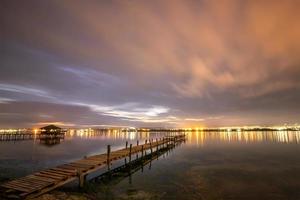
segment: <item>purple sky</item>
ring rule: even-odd
[[[118,125],[152,127],[222,126],[249,125],[275,125],[300,123],[300,1],[290,0],[255,1],[195,0],[162,0],[76,1],[71,0],[31,1],[1,0],[0,5],[0,49],[0,128],[19,127],[38,127],[45,124],[52,123],[68,126]]]

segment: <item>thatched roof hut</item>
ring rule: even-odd
[[[40,128],[42,134],[61,134],[62,132],[62,128],[59,127],[54,125],[50,125]]]

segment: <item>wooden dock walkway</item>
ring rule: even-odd
[[[63,134],[55,134],[57,135],[51,134],[43,134],[25,133],[1,133],[0,136],[0,141],[13,141],[28,140],[32,140],[37,139],[41,140],[52,139],[64,139],[65,137],[65,135]]]
[[[112,162],[129,157],[129,164],[131,161],[132,155],[140,153],[142,158],[148,151],[148,154],[158,150],[162,147],[175,144],[185,139],[185,134],[180,134],[182,135],[171,136],[149,141],[142,144],[138,144],[135,146],[129,145],[126,141],[126,148],[111,152],[110,145],[107,146],[107,153],[86,157],[80,160],[65,164],[52,168],[40,171],[30,175],[5,183],[0,186],[0,192],[3,198],[28,199],[33,198],[50,191],[56,188],[76,180],[79,180],[79,185],[82,187],[85,181],[87,175],[105,167],[110,171]]]
[[[181,145],[181,142],[175,145],[161,148],[157,151],[154,151],[153,154],[148,154],[143,157],[138,157],[129,164],[124,164],[109,171],[105,172],[98,176],[92,179],[91,178],[92,185],[93,183],[98,184],[117,184],[124,179],[124,178],[129,177],[129,182],[132,183],[132,174],[140,170],[143,172],[145,167],[149,170],[151,169],[152,165],[152,161],[157,160],[166,153],[168,156],[168,152],[173,151],[171,150],[177,147],[175,146]]]
[[[35,138],[36,136],[34,134],[28,133],[1,133],[0,136],[0,141],[8,141],[25,140],[31,140]]]

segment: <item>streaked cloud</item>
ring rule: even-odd
[[[149,122],[153,121],[154,122],[159,122],[158,117],[163,114],[168,113],[169,109],[169,108],[161,106],[156,106],[154,105],[146,107],[142,107],[139,103],[133,103],[129,102],[131,103],[126,103],[121,105],[109,106],[97,105],[82,103],[72,103],[75,105],[85,106],[90,108],[93,111],[100,114],[101,115],[105,115],[131,121]]]
[[[17,85],[10,84],[6,84],[0,83],[0,91],[6,91],[15,93],[19,93],[32,95],[41,97],[52,98],[46,91],[39,89],[36,88]]]
[[[66,72],[71,73],[77,76],[78,77],[77,81],[81,81],[88,82],[92,84],[95,84],[103,86],[111,86],[111,84],[117,85],[124,84],[125,84],[123,80],[123,82],[121,82],[121,78],[105,73],[101,72],[97,70],[89,69],[82,69],[74,67],[61,67],[60,69]]]
[[[194,121],[198,122],[205,121],[205,119],[203,118],[186,118],[183,120],[190,121]]]
[[[0,98],[0,103],[4,104],[9,102],[14,101],[13,99],[5,98]]]

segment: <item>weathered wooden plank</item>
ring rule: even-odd
[[[73,173],[73,174],[77,172],[77,170],[75,169],[71,169],[61,168],[59,165],[58,167],[52,168],[50,169],[53,170],[58,171],[71,174]]]
[[[5,186],[13,188],[16,187],[20,187],[28,190],[25,192],[30,192],[37,189],[43,188],[44,186],[33,184],[21,182],[17,182],[13,183],[9,183]]]
[[[72,176],[72,173],[66,172],[61,171],[53,169],[48,169],[50,170],[44,170],[47,172],[55,173],[59,175],[68,176]]]
[[[12,182],[8,183],[2,186],[9,188],[14,188],[12,189],[19,187],[17,188],[22,188],[27,191],[28,191],[32,190],[32,186],[31,188],[30,186],[19,183],[10,183]]]
[[[48,178],[54,179],[56,181],[63,179],[62,177],[53,176],[48,174],[40,173],[36,173],[35,176],[38,176]]]
[[[82,162],[75,161],[75,162],[70,163],[70,165],[79,166],[85,167],[88,168],[95,167],[95,165],[94,164],[90,164]]]
[[[77,174],[78,171],[85,171],[88,169],[85,167],[79,166],[75,166],[70,164],[66,164],[62,166],[60,166],[60,168],[69,169],[75,169]]]
[[[73,173],[75,173],[76,175],[77,171],[75,170],[70,170],[57,167],[53,168],[51,169],[53,169],[64,172]]]
[[[71,163],[67,164],[66,163],[65,167],[72,167],[76,169],[78,172],[78,170],[85,171],[89,169],[89,167],[84,166],[80,165],[76,165]]]
[[[83,160],[76,161],[76,163],[80,163],[94,165],[98,165],[102,163],[102,161],[98,161],[85,159]]]
[[[27,178],[25,179],[18,179],[14,181],[8,182],[11,183],[22,183],[30,185],[28,186],[39,185],[44,185],[48,183],[46,182],[41,182]]]
[[[87,160],[96,161],[101,163],[106,160],[104,159],[106,158],[99,158],[89,157],[84,160]]]
[[[32,189],[33,188],[27,187],[26,187],[18,185],[11,183],[5,183],[7,184],[3,184],[2,186],[8,188],[20,191],[26,192],[30,192]]]
[[[49,183],[49,182],[42,181],[30,178],[25,178],[27,179],[18,179],[19,182],[27,183],[39,185],[45,185]]]
[[[39,173],[44,174],[45,174],[60,178],[63,178],[67,176],[65,175],[59,174],[54,172],[46,171],[42,171]]]
[[[28,195],[28,192],[31,192],[27,189],[26,189],[19,187],[15,187],[5,186],[1,186],[11,190],[21,192],[26,192]]]
[[[106,159],[107,156],[105,155],[107,154],[103,155],[97,156],[99,155],[95,156],[91,156],[84,159],[100,159],[98,160]]]
[[[66,184],[75,180],[77,178],[73,177],[66,180],[62,181],[61,181],[54,185],[47,187],[35,192],[28,195],[29,194],[22,195],[27,197],[25,198],[27,199],[31,199],[39,196],[56,188]]]
[[[45,182],[52,183],[56,181],[55,179],[42,177],[40,176],[30,175],[33,176],[29,178],[32,178],[34,180],[44,181]]]
[[[64,165],[62,165],[58,167],[57,168],[69,170],[75,170],[76,174],[78,170],[77,168],[73,166],[69,166],[66,164]]]

